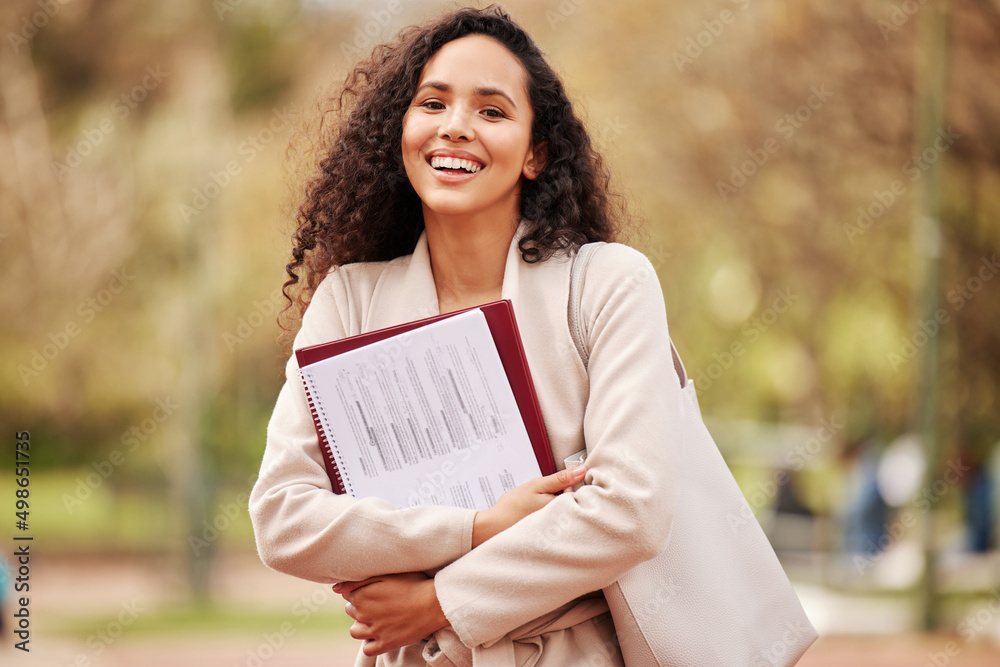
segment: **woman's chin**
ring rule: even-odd
[[[489,208],[480,202],[469,201],[467,197],[430,197],[422,200],[424,210],[433,214],[444,217],[470,217],[484,212]]]

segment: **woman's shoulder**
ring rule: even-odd
[[[639,250],[631,246],[616,242],[595,242],[587,245],[589,254],[587,269],[587,277],[595,275],[605,280],[612,280],[619,281],[623,280],[644,281],[651,277],[655,278],[657,274],[649,258]]]
[[[359,333],[360,323],[364,321],[379,282],[385,274],[399,264],[405,265],[410,256],[406,256],[386,261],[350,263],[334,266],[326,274],[313,293],[304,313],[300,333],[302,340],[296,340],[296,347],[335,339]]]
[[[313,293],[309,306],[314,310],[321,307],[332,308],[350,308],[369,302],[379,282],[387,272],[401,264],[408,262],[409,256],[383,261],[360,262],[337,265],[331,267]]]
[[[646,255],[634,247],[620,243],[599,242],[588,245],[585,271],[580,292],[581,314],[588,323],[603,315],[607,316],[615,312],[630,312],[645,314],[664,310],[665,306],[663,289],[654,266]]]
[[[410,254],[389,260],[351,263],[332,266],[318,286],[317,292],[323,291],[337,296],[341,293],[370,293],[374,291],[376,285],[385,273],[409,262]]]

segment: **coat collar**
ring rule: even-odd
[[[392,261],[376,289],[375,300],[379,306],[369,310],[370,319],[365,330],[373,330],[440,314],[436,288],[431,265],[425,229],[421,234],[411,255]],[[527,230],[525,221],[521,220],[514,234],[508,250],[501,292],[501,299],[509,299],[516,305],[520,288],[520,273],[523,262],[517,243]]]

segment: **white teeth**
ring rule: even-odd
[[[479,165],[471,161],[452,157],[433,156],[430,162],[431,166],[436,169],[441,168],[446,168],[453,169],[460,168],[472,173],[478,172],[481,168]]]

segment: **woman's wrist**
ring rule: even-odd
[[[493,519],[489,509],[479,511],[475,514],[472,533],[472,548],[477,547],[496,534],[493,525]]]
[[[428,635],[450,625],[450,623],[444,613],[437,596],[435,583],[434,579],[428,579],[426,584],[427,596],[426,606]]]

